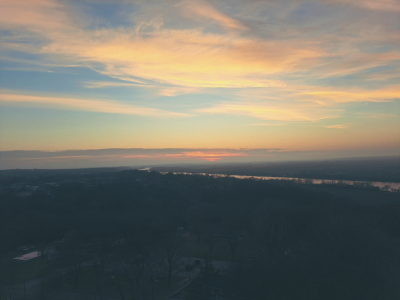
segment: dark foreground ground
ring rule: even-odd
[[[171,299],[330,299],[400,299],[400,194],[366,187],[362,188],[347,186],[302,184],[292,181],[216,178],[208,176],[173,174],[133,170],[109,169],[91,171],[87,169],[50,172],[40,171],[14,174],[1,177],[0,220],[0,299]],[[14,258],[37,251],[38,256],[23,263]]]

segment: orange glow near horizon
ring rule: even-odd
[[[166,157],[183,158],[196,158],[208,161],[215,161],[219,160],[223,158],[232,157],[240,157],[247,156],[247,155],[243,153],[239,153],[219,152],[209,152],[211,153],[205,152],[195,151],[193,152],[185,152],[177,154],[167,154]]]

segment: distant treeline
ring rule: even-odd
[[[331,160],[319,161],[283,162],[260,163],[224,164],[220,163],[196,165],[176,165],[153,167],[153,170],[165,172],[180,172],[201,173],[218,174],[237,175],[260,176],[285,177],[306,178],[334,180],[368,181],[389,182],[400,182],[400,157],[386,157],[380,158]]]
[[[97,176],[98,174],[102,174],[112,172],[112,173],[117,172],[124,170],[133,169],[130,167],[116,167],[112,168],[94,168],[72,169],[18,169],[0,170],[0,184],[4,184],[17,183],[27,181],[34,183],[51,182],[63,180],[75,180],[80,178],[93,177]]]

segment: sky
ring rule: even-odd
[[[164,0],[0,0],[0,168],[48,168],[118,166],[169,163],[201,163],[321,159],[343,157],[388,156],[400,155],[400,0]]]

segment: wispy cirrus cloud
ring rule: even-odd
[[[346,124],[342,124],[334,125],[330,125],[324,126],[325,128],[332,129],[346,129],[350,127],[351,127],[352,124],[350,123]]]
[[[93,112],[117,114],[136,115],[159,117],[187,117],[188,114],[173,112],[152,108],[142,107],[110,100],[101,100],[78,98],[56,97],[39,95],[37,96],[33,95],[15,94],[4,91],[0,92],[0,104],[4,105],[13,106],[27,105],[32,106],[56,109],[62,109]]]
[[[371,10],[384,11],[386,11],[400,13],[400,2],[397,0],[378,0],[380,1],[372,0],[334,0],[331,2],[336,2],[348,4],[357,6]]]
[[[383,39],[385,35],[394,35],[390,32],[368,34],[368,31],[356,37],[345,33],[339,42],[336,36],[320,33],[315,37],[269,39],[250,34],[241,35],[206,31],[207,20],[213,20],[225,28],[236,29],[250,29],[209,2],[204,0],[178,2],[177,9],[185,16],[196,16],[205,21],[195,28],[168,28],[163,21],[164,15],[153,16],[151,11],[142,10],[139,20],[144,20],[128,27],[102,27],[96,30],[90,27],[90,18],[85,19],[73,14],[74,9],[67,5],[51,0],[35,0],[24,6],[21,1],[10,1],[2,0],[1,5],[3,17],[1,23],[19,34],[7,38],[10,42],[7,47],[22,47],[21,43],[11,43],[17,41],[21,34],[34,31],[41,44],[30,45],[28,51],[42,55],[46,60],[61,61],[67,64],[77,64],[90,67],[105,75],[134,82],[141,78],[159,83],[192,88],[240,88],[282,86],[287,85],[285,74],[311,69],[311,76],[320,78],[353,74],[366,69],[397,61],[400,57],[398,51],[364,53],[356,43],[366,43],[373,37]],[[387,0],[379,3],[391,7],[394,1]],[[104,87],[108,85],[92,83],[89,87]],[[385,41],[393,43],[395,39],[387,36]],[[307,30],[318,32],[317,28],[311,26]],[[10,18],[18,13],[24,18]],[[138,2],[141,6],[146,7],[145,2]],[[132,17],[137,17],[132,10]],[[180,13],[175,17],[183,17]],[[268,8],[268,3],[263,4]]]
[[[368,112],[360,112],[355,114],[360,118],[371,119],[385,119],[397,117],[396,116],[395,114],[380,113]]]
[[[286,124],[284,123],[258,123],[254,124],[248,124],[245,126],[256,126],[254,127],[263,126],[261,127],[265,126],[270,127],[283,126]]]
[[[321,32],[315,37],[268,39],[251,35],[222,34],[204,30],[207,25],[207,20],[213,20],[225,28],[248,29],[245,25],[218,9],[208,1],[202,0],[177,2],[178,10],[190,17],[194,15],[206,20],[194,29],[181,28],[177,29],[168,28],[163,21],[164,15],[141,15],[139,19],[148,21],[132,24],[131,28],[119,27],[105,27],[94,29],[90,27],[90,17],[85,19],[70,6],[51,0],[34,0],[30,2],[1,0],[1,23],[6,28],[18,31],[18,36],[14,35],[14,39],[26,32],[35,32],[43,44],[36,48],[37,52],[44,55],[54,56],[65,61],[83,64],[103,64],[102,71],[112,76],[141,76],[148,79],[191,87],[243,87],[266,86],[266,80],[262,75],[267,75],[292,72],[307,68],[321,66],[318,76],[336,76],[355,73],[365,68],[400,59],[398,52],[368,53],[361,51],[356,43],[368,42],[372,37],[382,39],[393,33],[382,31],[378,35],[375,28],[373,36],[367,32],[355,37],[347,33],[338,41],[338,37]],[[376,1],[351,1],[359,5],[364,4],[372,7],[373,2],[378,7],[397,7],[396,0]],[[332,57],[336,58],[331,64],[322,60]],[[318,33],[319,29],[308,26],[309,31]],[[394,39],[388,36],[385,41],[394,43]],[[152,13],[142,9],[141,14]],[[15,15],[23,16],[19,18],[10,17]],[[210,80],[205,76],[212,74]],[[145,2],[139,2],[145,8]],[[266,10],[269,3],[264,3]],[[137,17],[132,10],[133,17]],[[183,17],[179,14],[175,17]]]
[[[386,65],[397,66],[400,59],[400,51],[394,51],[379,53],[381,52],[373,53],[362,53],[357,49],[347,49],[347,57],[344,57],[338,61],[334,60],[325,62],[317,66],[320,72],[316,72],[319,78],[323,78],[338,77],[356,74],[360,74],[364,71]],[[396,35],[395,39],[399,39],[400,35]],[[334,54],[332,52],[332,57]]]
[[[140,81],[135,82],[137,83],[131,82],[121,82],[101,81],[88,81],[90,82],[85,82],[83,83],[85,87],[85,88],[94,89],[106,88],[113,87],[136,87],[140,86],[141,87],[145,86],[145,83]]]
[[[87,29],[86,22],[80,24],[75,22],[68,9],[50,0],[36,1],[33,6],[25,7],[20,3],[15,5],[3,1],[3,15],[15,15],[17,7],[26,16],[22,24],[6,17],[3,21],[10,29],[19,29],[21,33],[35,31],[42,44],[30,46],[27,51],[42,55],[46,60],[61,61],[67,64],[77,63],[83,66],[89,66],[106,75],[125,80],[135,77],[179,86],[200,88],[205,87],[226,88],[266,87],[277,84],[278,80],[272,80],[267,74],[296,70],[308,64],[310,59],[318,59],[326,54],[317,41],[297,41],[296,45],[282,41],[270,41],[256,38],[211,32],[205,32],[202,28],[190,29],[173,29],[165,28],[162,22],[150,22],[133,25],[131,29],[115,28]],[[229,28],[243,28],[243,25],[219,11],[206,1],[196,1],[189,4],[183,1],[179,6],[200,16],[210,18]],[[46,19],[47,15],[56,16],[61,15],[48,23],[36,24],[37,19]],[[21,47],[17,35],[10,38],[9,47]],[[59,21],[60,26],[53,26],[53,22]]]
[[[140,77],[146,80],[186,87],[205,88],[209,87],[218,88],[231,88],[264,87],[282,85],[278,80],[271,80],[267,75],[285,71],[297,70],[306,64],[307,59],[316,59],[324,54],[315,42],[305,42],[299,47],[294,47],[283,42],[273,42],[243,38],[238,38],[212,33],[204,33],[198,30],[183,30],[161,29],[142,36],[117,30],[100,30],[95,33],[88,32],[78,35],[60,37],[41,49],[40,53],[49,55],[62,56],[70,59],[83,61],[88,64],[101,62],[105,68],[100,71],[110,76],[126,80],[127,76],[131,77]],[[65,43],[65,39],[70,39],[71,43]]]
[[[259,119],[277,121],[286,121],[290,122],[295,121],[303,121],[314,122],[325,119],[336,118],[340,117],[340,110],[334,111],[330,109],[307,107],[308,106],[281,103],[276,104],[260,103],[256,103],[251,103],[235,104],[227,103],[223,103],[207,108],[196,110],[199,112],[213,114],[227,114],[251,116]]]
[[[342,88],[341,90],[330,88],[310,87],[306,87],[301,90],[297,93],[300,98],[323,105],[329,105],[341,103],[358,102],[389,102],[400,98],[400,85],[392,85],[380,89],[370,90],[366,90],[358,88]]]
[[[22,29],[41,34],[47,33],[50,34],[62,31],[70,30],[84,23],[83,19],[74,18],[69,6],[57,1],[51,0],[31,0],[27,1],[21,0],[0,0],[0,23],[4,29]]]
[[[137,87],[149,89],[153,90],[156,95],[168,97],[174,97],[180,95],[186,94],[190,94],[194,93],[200,89],[196,88],[185,87],[175,86],[163,86],[159,85],[151,84],[141,81],[136,81],[136,82],[132,80],[132,82],[127,82],[95,81],[85,82],[83,83],[85,88],[94,89],[110,88],[133,87]]]
[[[224,28],[230,30],[234,29],[235,30],[247,30],[248,28],[243,24],[239,21],[223,13],[215,8],[211,3],[206,0],[193,0],[189,1],[185,0],[181,2],[180,1],[179,6],[182,10],[183,16],[188,16],[192,17],[193,16],[208,20],[214,21],[219,24]]]
[[[206,108],[198,109],[197,112],[209,114],[227,114],[249,116],[264,120],[294,122],[298,121],[303,122],[315,122],[326,119],[334,119],[343,116],[346,110],[340,107],[341,104],[352,103],[370,102],[375,103],[387,103],[395,101],[399,98],[399,93],[400,87],[396,86],[390,86],[379,89],[372,90],[368,90],[349,88],[343,88],[339,90],[327,87],[299,86],[292,86],[245,90],[240,90],[234,94],[236,97],[236,102],[232,101],[228,102],[221,102]]]

